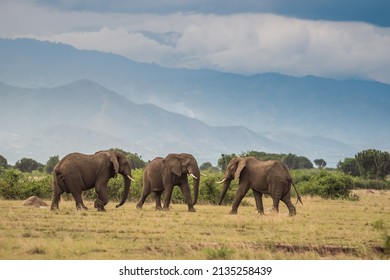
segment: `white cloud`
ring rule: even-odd
[[[50,10],[30,4],[16,4],[6,1],[0,5],[0,37],[28,37],[55,41],[69,44],[81,49],[90,49],[116,53],[126,56],[133,60],[156,63],[170,67],[209,68],[231,72],[249,74],[272,71],[299,76],[309,74],[330,77],[347,77],[354,76],[378,80],[390,83],[390,36],[390,28],[382,28],[363,23],[351,22],[339,22],[304,20],[269,14],[255,14],[213,15],[177,13],[166,15],[111,13],[73,12]],[[149,36],[145,36],[145,32],[160,33],[174,32],[179,35],[175,38],[176,44],[165,44]]]

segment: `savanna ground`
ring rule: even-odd
[[[51,212],[49,208],[39,208],[22,206],[22,201],[0,200],[1,217],[0,224],[0,259],[45,259],[137,259],[141,260],[176,259],[194,259],[198,260],[217,259],[267,259],[271,260],[284,259],[389,259],[390,235],[390,191],[370,190],[359,190],[354,192],[361,198],[357,201],[324,199],[307,196],[303,199],[304,205],[297,205],[297,216],[289,218],[286,206],[281,204],[279,213],[267,212],[265,216],[257,215],[253,198],[246,198],[248,203],[240,206],[237,215],[229,215],[230,206],[196,205],[197,213],[188,213],[186,205],[174,204],[169,212],[154,211],[154,203],[145,204],[142,210],[137,210],[134,203],[127,203],[120,208],[115,209],[115,202],[110,201],[106,208],[107,212],[103,213],[95,211],[92,201],[86,201],[88,211],[77,211],[73,200],[60,202],[60,211]],[[271,198],[264,198],[266,209],[271,207]]]

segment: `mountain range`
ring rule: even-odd
[[[390,85],[377,82],[353,79],[337,80],[311,76],[294,77],[273,73],[266,73],[248,76],[202,69],[198,70],[162,68],[156,65],[132,61],[122,56],[94,51],[78,50],[68,45],[25,39],[0,39],[0,110],[5,117],[0,130],[0,153],[12,162],[23,157],[30,157],[45,162],[51,154],[62,156],[71,151],[92,152],[103,148],[118,147],[140,154],[145,160],[172,152],[189,152],[194,154],[200,163],[208,161],[214,164],[222,153],[238,153],[249,150],[283,153],[294,153],[305,156],[312,160],[322,158],[331,166],[363,149],[372,148],[390,151]]]

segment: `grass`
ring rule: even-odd
[[[390,211],[390,191],[372,191],[361,190],[354,192],[361,198],[357,201],[337,200],[326,200],[316,197],[304,197],[304,205],[297,205],[298,216],[288,218],[288,211],[284,205],[280,205],[280,213],[269,212],[264,216],[257,215],[253,199],[247,198],[247,206],[240,206],[237,215],[228,215],[231,206],[196,205],[197,213],[188,213],[186,205],[174,204],[169,212],[154,211],[154,203],[146,204],[142,210],[137,210],[134,203],[127,203],[117,210],[113,201],[106,206],[107,212],[103,213],[94,210],[92,201],[86,201],[89,211],[77,211],[73,201],[60,201],[60,211],[53,212],[46,208],[35,208],[22,206],[22,201],[0,200],[0,259],[77,259],[137,259],[141,260],[158,259],[195,259],[199,260],[216,259],[361,259],[389,259]],[[272,202],[270,198],[265,198],[265,208],[270,208]]]

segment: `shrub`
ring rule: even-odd
[[[304,195],[319,196],[326,199],[330,198],[333,199],[341,198],[342,199],[348,199],[351,195],[351,191],[353,188],[353,181],[352,177],[339,172],[330,172],[322,171],[317,175],[313,176],[309,181],[305,181],[298,184],[299,192]],[[356,200],[356,197],[353,198]]]
[[[0,196],[5,199],[19,199],[20,192],[20,188],[18,187],[18,183],[20,179],[23,174],[20,172],[14,169],[10,169],[2,172],[0,180]]]
[[[355,177],[353,178],[354,184],[354,188],[357,189],[367,189],[386,190],[390,190],[390,181],[377,180],[373,179],[365,179],[361,177]]]
[[[206,257],[209,260],[228,260],[233,258],[233,254],[235,253],[235,250],[229,248],[223,245],[223,246],[217,249],[209,248],[207,248],[203,251],[205,251]]]
[[[52,179],[50,175],[42,176],[31,176],[30,174],[22,173],[15,169],[10,169],[3,172],[0,177],[0,197],[7,199],[25,199],[29,197],[34,195],[43,198],[51,198],[52,194]]]

